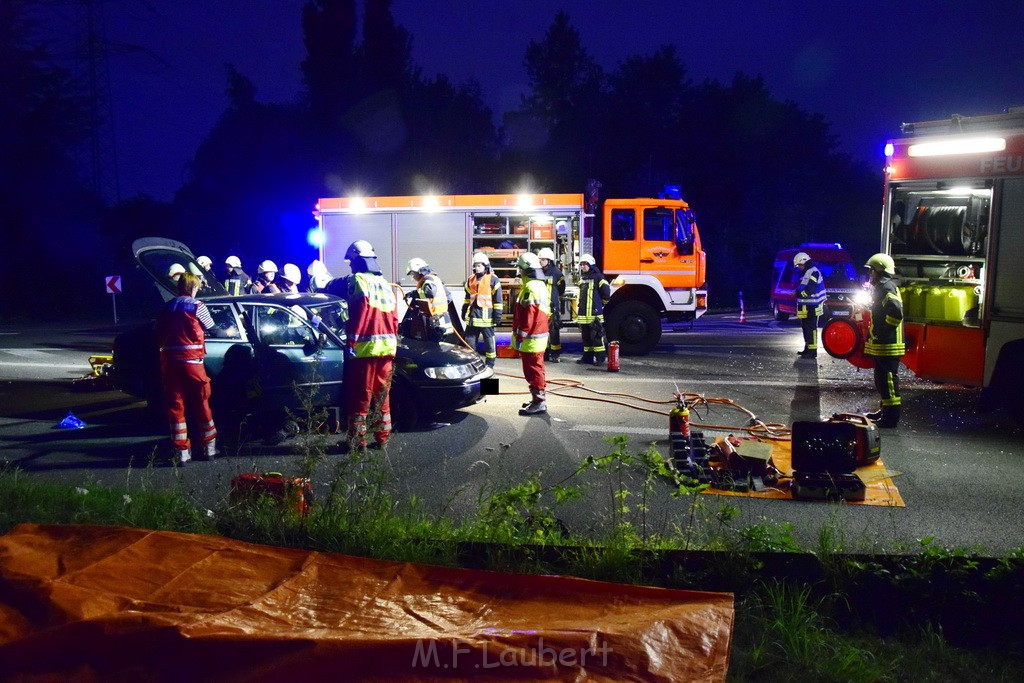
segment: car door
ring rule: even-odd
[[[284,408],[299,409],[307,407],[336,406],[341,404],[344,356],[341,347],[331,338],[318,332],[311,323],[309,312],[299,306],[288,306],[269,302],[242,304],[243,311],[248,318],[256,337],[252,346],[256,371],[253,403],[257,410],[271,410]]]

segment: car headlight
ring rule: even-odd
[[[432,379],[453,380],[463,379],[473,375],[473,368],[468,364],[454,365],[435,367],[430,367],[423,369],[426,376]]]

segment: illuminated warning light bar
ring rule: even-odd
[[[979,138],[969,138],[923,141],[908,146],[908,156],[915,157],[942,156],[996,152],[1006,150],[1006,139],[999,137],[981,137]]]

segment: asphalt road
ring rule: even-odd
[[[920,547],[919,539],[932,537],[945,546],[999,553],[1024,547],[1024,522],[1021,490],[1024,483],[1024,430],[1004,411],[978,412],[978,390],[922,382],[902,368],[904,415],[899,429],[882,432],[882,459],[899,474],[894,481],[907,506],[887,507],[702,495],[708,517],[727,505],[741,511],[733,526],[790,522],[799,541],[813,545],[824,527],[839,535],[846,550],[881,551]],[[256,470],[298,473],[301,459],[291,440],[272,448],[249,442],[231,456],[174,469],[166,464],[164,424],[148,416],[142,403],[115,391],[76,392],[71,383],[89,372],[88,355],[109,352],[114,327],[7,329],[0,331],[0,458],[16,464],[34,478],[83,486],[179,486],[199,504],[213,509],[226,499],[230,480],[238,472]],[[630,398],[601,396],[577,389],[551,391],[548,417],[521,418],[516,412],[527,390],[516,359],[498,359],[501,394],[411,433],[395,434],[385,456],[396,477],[396,497],[418,497],[429,511],[458,518],[474,511],[483,492],[524,481],[536,473],[545,484],[563,480],[588,456],[609,453],[608,437],[623,433],[637,451],[652,443],[667,454],[667,407]],[[802,344],[797,324],[774,322],[762,313],[739,323],[735,315],[707,315],[693,326],[666,332],[658,351],[644,358],[624,358],[619,374],[571,363],[580,351],[579,335],[563,334],[570,362],[548,366],[548,377],[583,382],[588,389],[668,401],[676,389],[735,400],[764,421],[786,424],[876,406],[870,373],[822,354],[816,363],[794,360]],[[605,475],[589,474],[581,480],[591,488],[586,501],[561,508],[559,514],[572,530],[599,533],[609,525],[609,482]],[[671,498],[667,486],[658,485],[648,506],[647,528],[666,534],[687,524],[688,502]],[[722,406],[713,406],[693,417],[697,421],[741,428],[748,415]],[[88,426],[75,431],[54,428],[70,411]],[[331,467],[319,469],[316,486],[327,487]],[[724,436],[729,430],[708,430],[708,436]]]

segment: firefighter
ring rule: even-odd
[[[279,293],[282,291],[278,283],[274,281],[278,269],[275,263],[269,260],[264,260],[257,268],[258,275],[256,279],[250,283],[249,289],[249,293],[264,293],[268,294]]]
[[[207,256],[203,255],[198,257],[197,257],[196,261],[202,268],[206,273],[210,272],[212,268],[212,260]]]
[[[349,414],[348,435],[342,449],[365,447],[370,407],[375,408],[372,428],[376,447],[382,447],[387,443],[391,432],[390,400],[389,396],[394,358],[397,350],[397,300],[392,285],[382,276],[373,247],[366,240],[357,240],[349,246],[345,257],[349,262],[352,274],[342,280],[331,281],[332,288],[338,288],[349,305],[346,329],[349,356],[345,364],[345,388]]]
[[[449,312],[449,297],[441,279],[422,258],[411,258],[407,265],[407,274],[413,275],[418,288],[410,294],[412,301],[411,305],[420,316],[425,329],[426,339],[434,341],[454,341],[454,330]]]
[[[874,382],[881,399],[881,410],[866,415],[883,428],[895,428],[899,422],[901,407],[898,371],[901,357],[905,352],[903,329],[903,307],[900,292],[894,280],[895,268],[893,259],[885,253],[878,253],[869,258],[865,266],[869,271],[869,279],[872,289],[871,318],[863,354],[874,359]]]
[[[191,444],[188,433],[187,416],[201,426],[204,459],[212,460],[215,456],[217,432],[209,405],[210,381],[203,363],[205,352],[205,331],[214,328],[214,322],[204,303],[194,298],[200,287],[200,277],[184,271],[178,278],[178,296],[165,304],[157,319],[156,332],[159,345],[164,398],[170,425],[172,442],[177,452],[178,463],[183,465],[191,459]]]
[[[309,280],[307,291],[311,293],[315,293],[323,291],[326,286],[333,278],[323,262],[319,260],[313,260],[307,268],[307,273]]]
[[[603,274],[597,267],[594,257],[589,254],[583,254],[580,259],[581,282],[577,318],[583,341],[584,354],[576,363],[602,365],[607,361],[603,309],[611,295],[610,286]]]
[[[804,252],[799,252],[794,257],[794,266],[800,269],[802,274],[796,290],[797,300],[797,317],[800,319],[804,342],[804,349],[798,354],[800,358],[807,359],[817,358],[818,324],[818,319],[823,313],[823,306],[826,295],[823,277],[820,270],[816,267],[808,254]]]
[[[251,284],[251,278],[241,268],[241,260],[236,256],[232,255],[225,258],[225,279],[224,283],[226,291],[231,295],[239,295],[248,290]]]
[[[543,278],[548,289],[550,308],[549,331],[550,335],[548,348],[544,354],[544,360],[553,363],[559,363],[561,351],[560,336],[561,322],[560,318],[561,299],[564,294],[566,285],[563,274],[557,266],[552,248],[541,248],[537,255],[542,268]]]
[[[182,264],[175,262],[169,267],[168,271],[167,276],[176,283],[180,282],[180,276],[186,272],[185,268]]]
[[[548,289],[544,281],[544,276],[538,256],[532,253],[525,253],[520,256],[517,262],[522,283],[513,308],[513,329],[510,343],[513,349],[518,351],[521,357],[524,376],[528,383],[532,398],[519,412],[520,416],[546,413],[546,384],[544,364],[544,352],[548,344],[550,308]]]
[[[301,280],[301,274],[300,270],[295,264],[287,263],[283,267],[279,281],[279,286],[281,291],[287,293],[299,293],[298,285]]]
[[[466,298],[462,317],[466,322],[466,342],[476,351],[478,339],[482,336],[485,344],[485,361],[488,367],[494,367],[496,358],[495,327],[501,323],[503,302],[501,286],[499,278],[491,272],[489,260],[485,253],[476,252],[472,260],[473,273],[465,284]]]

